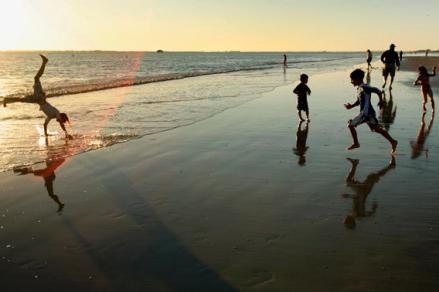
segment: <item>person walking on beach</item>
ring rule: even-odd
[[[303,118],[301,112],[305,111],[308,123],[310,121],[309,116],[309,110],[308,106],[307,95],[311,95],[311,91],[310,89],[307,85],[308,81],[308,75],[304,74],[301,74],[300,79],[300,84],[294,89],[293,93],[297,95],[298,99],[297,107],[299,120],[302,121],[306,120],[304,119]]]
[[[388,76],[390,75],[390,83],[389,90],[392,90],[392,86],[394,79],[396,69],[400,70],[400,64],[399,57],[395,49],[396,46],[394,44],[390,44],[390,49],[385,51],[381,56],[381,60],[384,64],[383,74],[384,80],[382,87],[384,89],[387,83]]]
[[[283,56],[283,66],[286,67],[287,67],[287,56],[285,53]]]
[[[399,53],[399,58],[401,62],[403,57],[403,52],[402,49]]]
[[[372,57],[372,53],[369,48],[367,51],[367,58],[368,70],[370,70],[371,66]]]
[[[34,78],[34,86],[33,84],[34,93],[33,95],[27,96],[24,98],[6,98],[2,101],[5,108],[7,103],[18,102],[36,103],[40,105],[40,110],[44,112],[46,116],[46,119],[44,125],[44,132],[45,136],[48,136],[47,128],[49,123],[52,119],[56,119],[64,132],[66,137],[70,139],[73,137],[67,133],[64,123],[70,123],[69,119],[66,113],[60,113],[59,110],[46,101],[46,95],[43,89],[41,84],[40,79],[44,72],[48,60],[45,56],[40,54],[42,61],[40,68]]]
[[[374,93],[378,95],[379,99],[379,107],[381,108],[383,104],[382,92],[378,88],[372,87],[364,83],[363,81],[365,74],[361,69],[356,69],[350,74],[351,82],[354,86],[358,88],[358,92],[357,101],[352,104],[350,103],[344,104],[345,108],[349,110],[350,109],[360,105],[360,114],[348,122],[348,127],[351,133],[353,141],[352,145],[347,148],[347,150],[352,150],[360,147],[356,130],[357,126],[366,122],[371,130],[383,136],[391,145],[391,154],[395,153],[398,142],[390,136],[390,134],[381,127],[378,122],[375,111],[372,106],[371,99],[371,94]]]
[[[421,85],[421,94],[423,97],[423,111],[426,111],[426,106],[428,95],[430,99],[433,115],[435,111],[435,105],[433,97],[433,91],[432,91],[430,83],[429,78],[430,77],[436,76],[436,72],[437,68],[433,66],[432,72],[433,70],[433,74],[429,74],[428,71],[425,66],[422,66],[418,67],[418,77],[414,83],[414,85]]]

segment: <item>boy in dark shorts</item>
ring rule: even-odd
[[[301,111],[305,111],[308,123],[310,121],[309,116],[309,111],[307,99],[307,95],[311,95],[311,91],[310,88],[306,85],[308,82],[308,76],[305,74],[301,74],[300,79],[301,83],[295,88],[293,92],[298,96],[298,102],[297,107],[299,119],[302,121],[304,121],[303,117],[302,119]]]
[[[346,109],[350,109],[359,105],[360,105],[360,114],[348,121],[348,127],[351,133],[353,140],[353,144],[346,150],[352,150],[360,147],[357,135],[356,128],[359,124],[367,123],[371,131],[381,134],[384,138],[388,140],[392,147],[391,154],[395,153],[398,142],[391,137],[390,134],[381,127],[378,122],[375,111],[372,106],[371,101],[371,94],[375,92],[378,96],[380,101],[379,104],[380,109],[383,104],[382,92],[378,88],[372,87],[364,83],[363,79],[365,74],[363,70],[357,69],[350,73],[351,83],[358,88],[358,92],[357,101],[352,104],[348,103],[344,105]]]

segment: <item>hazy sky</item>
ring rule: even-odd
[[[386,48],[392,42],[398,45],[397,49],[409,50],[426,48],[439,49],[438,29],[439,25],[439,0],[368,0],[364,1],[342,0],[0,0],[0,50],[28,50],[39,49],[62,50],[129,50],[212,51],[237,50],[246,51],[359,50],[371,49],[378,50]]]

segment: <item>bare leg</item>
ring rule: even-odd
[[[353,141],[353,144],[346,149],[348,150],[352,150],[356,148],[359,148],[360,146],[358,139],[357,133],[355,127],[349,123],[348,127],[351,133]]]
[[[35,76],[34,78],[36,82],[39,82],[40,77],[44,74],[45,67],[48,61],[48,60],[45,56],[40,54],[40,55],[42,59],[42,63],[39,70]]]
[[[392,90],[392,85],[394,80],[394,76],[392,76],[391,75],[390,80],[389,90]]]
[[[433,93],[431,89],[429,94],[430,96],[430,100],[433,114],[435,111],[435,104],[433,96]]]
[[[424,113],[426,110],[426,105],[428,101],[427,96],[427,92],[422,91],[423,103],[422,102],[423,108]]]
[[[384,82],[382,86],[383,90],[384,89],[387,83],[387,81],[388,75],[385,75],[384,78]]]
[[[309,110],[308,108],[305,112],[307,117],[307,121],[309,122],[310,121],[309,116]]]
[[[300,121],[304,121],[304,120],[301,113],[303,111],[299,110],[298,109],[298,114]]]
[[[378,127],[374,129],[375,132],[380,134],[387,140],[388,140],[391,145],[392,149],[391,153],[394,154],[396,152],[396,148],[398,143],[396,140],[391,137],[389,133],[380,127]]]

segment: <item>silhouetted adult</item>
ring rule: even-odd
[[[382,88],[384,89],[387,83],[387,79],[390,74],[391,79],[390,81],[389,90],[391,90],[394,79],[396,69],[400,69],[400,63],[398,54],[395,50],[396,45],[392,44],[391,43],[390,48],[390,49],[385,51],[381,56],[381,60],[384,64],[383,74],[384,80],[384,82]]]
[[[367,53],[367,57],[368,71],[371,67],[372,55],[372,53],[368,48]]]
[[[287,55],[285,54],[282,56],[284,57],[283,62],[284,67],[288,66],[287,65]]]
[[[401,50],[399,54],[399,58],[401,62],[402,61],[403,55],[403,51]]]

